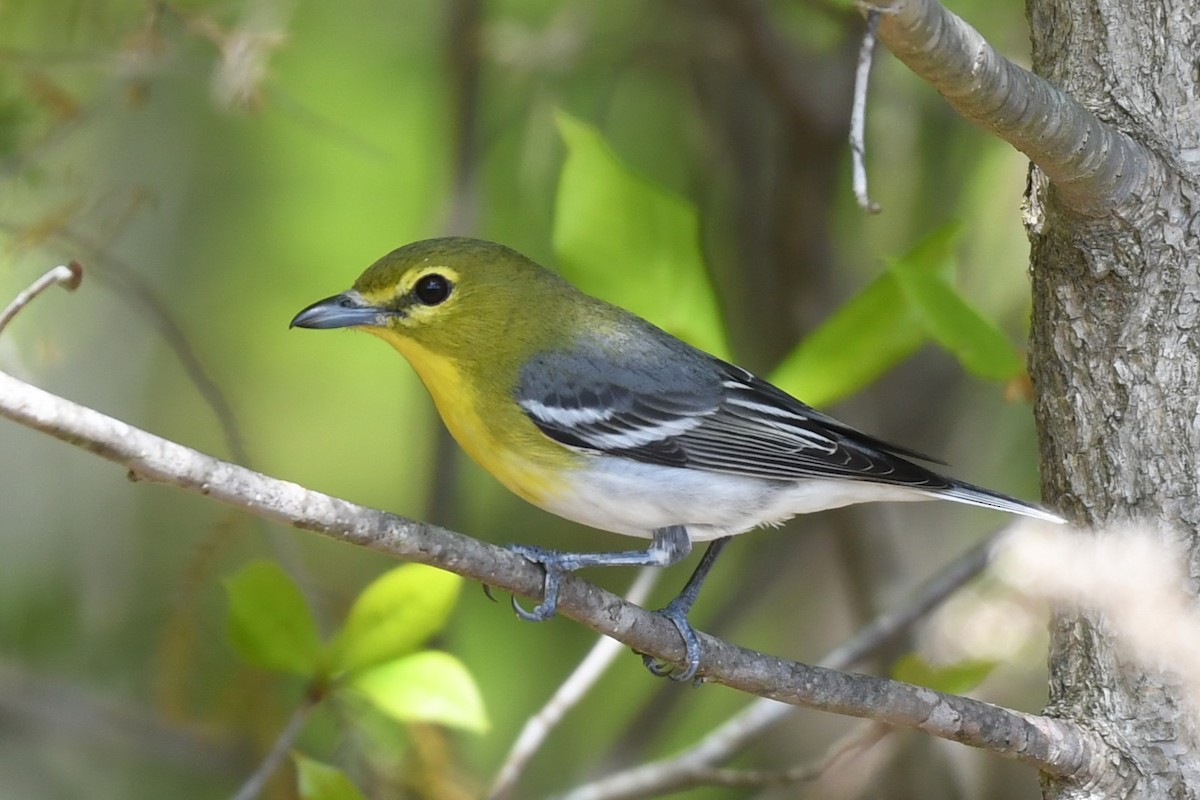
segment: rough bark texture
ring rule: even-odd
[[[1038,390],[1035,410],[1042,439],[1045,495],[1077,522],[1099,524],[1135,517],[1149,519],[1163,537],[1182,544],[1189,556],[1193,591],[1200,580],[1200,502],[1197,497],[1200,438],[1200,152],[1200,61],[1200,12],[1194,0],[1028,0],[1035,71],[1063,87],[1105,121],[1121,128],[1156,154],[1163,177],[1157,196],[1133,198],[1121,207],[1088,215],[1061,196],[1035,168],[1031,174],[1027,213],[1034,281],[1034,326],[1030,365]],[[1082,787],[1048,779],[1044,787],[1048,798],[1190,798],[1200,796],[1200,750],[1194,717],[1171,676],[1139,669],[1115,649],[1103,619],[1087,614],[1059,614],[1052,623],[1049,712],[1090,726],[1122,754],[1100,785]]]

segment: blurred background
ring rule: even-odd
[[[285,0],[0,0],[0,306],[52,265],[78,258],[88,270],[81,291],[43,296],[0,336],[0,369],[166,437],[305,486],[489,539],[586,550],[624,549],[630,541],[569,525],[511,497],[454,449],[415,376],[393,351],[367,336],[288,331],[288,320],[309,302],[345,289],[374,258],[408,241],[455,232],[501,241],[591,287],[615,282],[647,315],[688,316],[677,294],[640,278],[638,243],[615,241],[607,274],[565,258],[564,225],[604,230],[622,209],[596,205],[565,220],[563,118],[597,133],[625,169],[696,215],[703,269],[733,361],[769,376],[796,347],[922,239],[956,222],[953,286],[1019,350],[1027,334],[1027,248],[1020,220],[1025,160],[960,119],[884,51],[878,55],[868,113],[868,167],[879,216],[862,213],[850,192],[847,122],[862,21],[850,3],[833,0],[406,0],[398,2]],[[226,642],[223,579],[254,557],[278,560],[299,584],[328,631],[360,590],[394,563],[385,557],[261,522],[174,489],[129,482],[120,468],[9,422],[0,426],[0,798],[230,797],[270,746],[303,691],[302,683],[242,664]],[[833,511],[740,538],[725,553],[692,618],[715,636],[811,663],[1003,522],[1003,515],[947,503]],[[436,645],[459,656],[478,681],[492,725],[485,735],[408,725],[389,750],[364,744],[335,713],[316,713],[297,747],[348,772],[368,797],[472,798],[487,786],[520,728],[592,644],[592,636],[567,620],[528,625],[469,585]],[[1028,499],[1037,497],[1036,450],[1022,379],[982,380],[933,342],[914,348],[852,395],[808,399],[877,436],[947,459],[958,476]],[[653,679],[626,653],[533,761],[516,797],[542,797],[686,746],[749,701],[724,687],[693,688]],[[944,742],[899,732],[812,784],[766,789],[693,789],[679,797],[1037,798],[1033,771]],[[973,694],[1032,712],[1044,703],[1042,627],[981,585],[867,667],[884,675],[909,650],[934,664],[981,660],[993,665]],[[816,759],[853,721],[798,710],[734,762],[738,767],[785,768]],[[1019,6],[962,0],[952,7],[1017,61],[1028,46]],[[633,572],[612,569],[587,576],[616,592],[626,589]],[[663,576],[651,604],[671,598],[691,563]],[[286,766],[264,796],[297,796]]]

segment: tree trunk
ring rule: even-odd
[[[1041,440],[1045,496],[1077,522],[1100,527],[1132,518],[1146,520],[1163,539],[1180,543],[1188,555],[1193,592],[1200,577],[1200,504],[1197,495],[1200,442],[1200,200],[1200,100],[1197,96],[1200,11],[1192,0],[1028,0],[1034,69],[1157,154],[1161,175],[1156,196],[1142,196],[1108,213],[1086,217],[1063,200],[1036,167],[1031,172],[1026,223],[1031,241],[1034,294],[1031,371],[1038,390],[1035,411]],[[1046,798],[1188,798],[1200,796],[1200,750],[1194,715],[1173,677],[1137,667],[1116,649],[1102,616],[1062,612],[1052,620],[1049,713],[1075,720],[1099,733],[1121,755],[1101,786],[1081,787],[1046,781]]]

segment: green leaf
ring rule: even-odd
[[[636,313],[689,343],[723,358],[729,357],[724,326],[701,249],[699,215],[692,204],[629,169],[611,150],[596,129],[560,111],[556,120],[567,150],[557,193],[553,238],[556,255],[566,277],[584,291]]]
[[[960,230],[958,223],[949,223],[927,235],[895,263],[892,269],[879,275],[864,290],[840,307],[790,353],[770,376],[771,382],[813,406],[826,405],[851,394],[869,384],[889,369],[914,353],[926,339],[927,327],[925,320],[911,305],[895,274],[898,268],[910,274],[930,277],[953,273],[953,247]]]
[[[224,581],[229,601],[227,628],[229,640],[240,657],[248,663],[273,670],[291,672],[306,676],[312,676],[317,670],[320,647],[316,626],[306,602],[296,585],[278,565],[267,561],[253,561]]]
[[[895,277],[885,273],[871,282],[866,289],[842,306],[818,328],[806,337],[771,374],[769,381],[813,406],[823,406],[849,395],[869,384],[884,372],[916,351],[925,339],[925,332],[917,316],[907,307]]]
[[[309,758],[295,751],[292,755],[296,765],[299,793],[302,800],[365,800],[364,796],[344,773],[335,767]]]
[[[339,673],[369,668],[410,653],[444,626],[457,599],[462,582],[460,576],[420,564],[405,564],[389,571],[370,584],[359,596],[350,610],[347,620],[331,647],[333,671]]]
[[[1020,374],[1023,369],[1022,359],[1004,334],[991,322],[970,306],[954,287],[936,275],[930,275],[898,263],[891,268],[910,307],[918,314],[927,332],[942,346],[956,356],[965,369],[982,378],[990,380],[1006,380]]]
[[[486,731],[488,722],[479,690],[465,666],[451,655],[437,651],[423,651],[391,661],[353,676],[346,686],[361,693],[381,711],[402,722],[431,722],[478,732]]]
[[[957,258],[955,250],[962,232],[962,223],[957,220],[951,220],[924,236],[899,258],[892,261],[890,265],[913,271],[923,275],[936,276],[946,281],[953,280],[957,266]]]
[[[977,687],[990,673],[998,662],[985,660],[966,660],[946,665],[931,665],[917,653],[910,653],[901,657],[894,665],[891,677],[896,680],[926,687],[949,694],[963,694]]]

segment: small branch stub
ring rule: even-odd
[[[81,283],[83,275],[83,266],[77,261],[72,261],[67,265],[60,265],[53,268],[44,274],[23,291],[19,293],[0,315],[0,333],[2,333],[13,318],[33,300],[48,288],[55,285],[61,285],[69,291],[74,291]]]
[[[867,23],[859,53],[856,71],[849,139],[852,156],[852,187],[859,206],[869,214],[878,214],[881,210],[880,206],[869,198],[865,162],[865,118],[870,69],[872,64],[880,13],[878,10],[867,10],[866,17]]]

